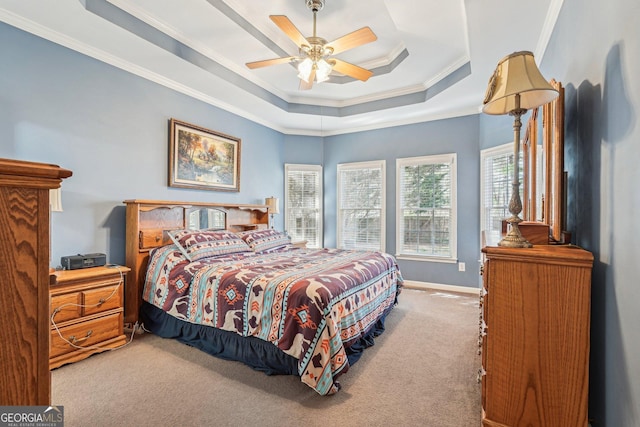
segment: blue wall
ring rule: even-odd
[[[592,251],[595,257],[592,292],[591,416],[595,426],[640,426],[640,317],[638,310],[640,299],[640,227],[636,216],[640,209],[640,129],[638,125],[640,101],[640,3],[636,0],[617,0],[602,8],[602,2],[594,0],[565,0],[561,15],[543,63],[544,67],[567,87],[567,137],[570,159],[569,163],[570,219],[575,225],[577,243]]]
[[[284,135],[284,159],[285,163],[296,164],[305,164],[322,165],[323,161],[323,138],[310,136]]]
[[[1,106],[6,112],[0,118],[0,124],[8,133],[0,147],[0,157],[55,163],[73,171],[73,176],[62,183],[63,213],[52,213],[52,266],[58,265],[61,256],[79,253],[104,252],[112,263],[125,263],[124,199],[147,199],[241,203],[263,203],[264,196],[284,197],[284,163],[323,164],[325,173],[325,246],[335,246],[335,178],[337,163],[385,159],[387,163],[387,252],[395,252],[395,158],[456,152],[458,156],[458,256],[468,267],[466,272],[458,272],[455,264],[407,261],[400,262],[404,277],[409,280],[477,287],[479,250],[478,225],[478,117],[474,116],[324,138],[308,136],[285,135],[121,70],[0,23],[0,39],[8,41],[2,45],[0,69]],[[172,117],[241,138],[242,142],[240,192],[212,192],[167,187],[168,151],[168,120]],[[284,215],[276,215],[276,228],[283,228]]]
[[[136,198],[147,199],[241,203],[264,203],[265,196],[283,197],[283,172],[284,154],[283,135],[267,128],[90,58],[0,23],[0,109],[0,128],[4,130],[0,148],[0,157],[53,163],[73,171],[73,176],[62,183],[63,213],[52,212],[52,265],[58,265],[61,256],[79,253],[105,252],[109,262],[124,264],[125,212],[123,200]],[[171,188],[167,187],[168,155],[168,121],[171,117],[240,138],[242,142],[240,192],[216,192]],[[275,217],[276,227],[282,228],[283,220],[281,215]]]
[[[640,130],[638,123],[640,103],[640,4],[635,0],[617,0],[606,4],[596,0],[564,0],[559,18],[541,64],[543,75],[561,81],[565,87],[565,168],[568,173],[568,197],[567,228],[573,232],[573,241],[594,253],[595,258],[592,283],[590,401],[589,414],[593,426],[630,427],[640,426],[640,316],[637,311],[640,300],[640,226],[636,216],[640,209]],[[491,140],[512,137],[512,130],[505,126],[504,119],[482,116],[480,121],[481,147],[491,146]]]
[[[388,191],[394,191],[395,158],[456,151],[458,155],[459,208],[459,257],[467,263],[468,276],[431,263],[402,264],[409,279],[477,285],[476,269],[469,268],[477,261],[479,150],[513,140],[510,117],[477,116],[325,138],[286,136],[0,23],[0,127],[4,131],[0,145],[0,156],[58,164],[75,172],[63,185],[64,212],[52,214],[52,259],[79,252],[105,251],[112,262],[124,262],[124,199],[137,198],[260,203],[266,195],[283,196],[283,163],[325,163],[326,246],[335,241],[335,172],[337,163],[386,158]],[[640,130],[637,125],[640,102],[640,4],[635,0],[616,0],[605,5],[598,0],[565,0],[541,67],[544,75],[562,82],[566,89],[566,167],[569,175],[568,228],[574,232],[574,241],[595,254],[592,300],[590,415],[594,426],[629,427],[640,425],[640,316],[637,309],[640,299],[640,227],[635,214],[640,211]],[[167,188],[167,122],[170,116],[243,138],[241,193],[205,192]],[[387,194],[387,250],[394,252],[395,196]],[[282,228],[281,214],[275,224]]]
[[[479,168],[478,115],[459,118],[436,121],[365,132],[335,136],[325,138],[324,162],[325,232],[325,246],[336,246],[336,218],[337,164],[343,163],[378,160],[386,160],[386,252],[395,253],[396,247],[395,223],[396,219],[396,159],[400,158],[452,153],[457,153],[458,227],[458,260],[466,263],[466,272],[459,272],[457,264],[422,261],[398,260],[404,279],[426,282],[478,287],[479,252]]]

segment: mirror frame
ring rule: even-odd
[[[564,238],[566,204],[565,199],[564,144],[564,89],[562,84],[552,79],[550,83],[560,94],[554,101],[532,110],[527,126],[524,140],[522,144],[523,166],[523,220],[541,222],[550,226],[550,237],[557,242],[563,242]],[[541,218],[535,218],[539,203],[541,203]],[[538,165],[539,149],[543,150],[541,156],[542,160]],[[541,179],[541,188],[538,188],[539,174]]]

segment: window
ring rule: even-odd
[[[307,240],[307,248],[321,248],[323,244],[323,226],[322,221],[323,215],[322,204],[323,200],[322,185],[322,166],[316,165],[285,164],[285,229],[294,242]]]
[[[397,252],[399,258],[439,260],[448,262],[456,261],[457,254],[456,189],[456,154],[442,155],[397,159],[397,171]]]
[[[508,207],[511,195],[514,167],[514,146],[512,142],[506,144],[481,151],[481,231],[500,233],[502,220],[511,216]],[[523,171],[521,162],[520,171]],[[522,185],[522,175],[520,181]]]
[[[385,202],[385,161],[380,161],[340,164],[337,169],[338,195],[337,200],[338,213],[337,246],[344,249],[385,250],[385,216],[384,212]]]

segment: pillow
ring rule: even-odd
[[[237,233],[248,246],[255,252],[262,252],[284,247],[291,244],[291,238],[284,233],[273,229],[265,229],[263,230],[251,230]]]
[[[193,262],[208,257],[219,255],[251,251],[251,248],[238,236],[234,232],[215,230],[176,230],[168,232],[168,234],[172,240],[186,257]]]

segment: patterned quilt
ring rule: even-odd
[[[348,370],[349,366],[345,349],[370,329],[378,319],[392,308],[403,282],[395,260],[391,255],[378,252],[351,251],[335,249],[305,249],[295,248],[264,254],[249,252],[218,256],[190,263],[176,247],[172,245],[154,251],[150,259],[143,296],[145,300],[175,317],[193,323],[207,325],[268,341],[298,360],[298,371],[302,381],[322,395],[334,394],[338,388],[335,378]]]

